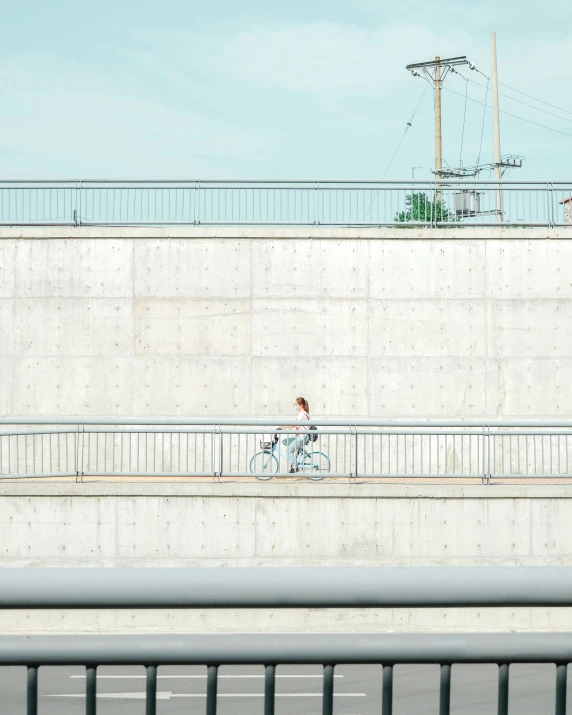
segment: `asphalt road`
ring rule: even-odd
[[[336,715],[379,715],[381,698],[381,668],[376,666],[337,666],[336,671],[334,709]],[[204,668],[179,667],[159,668],[158,693],[158,715],[196,715],[204,713],[205,704],[206,672]],[[103,715],[145,715],[145,678],[143,668],[107,668],[98,669],[98,714]],[[510,676],[510,715],[553,715],[555,668],[549,665],[526,666],[513,665]],[[399,666],[395,668],[394,693],[394,715],[438,715],[439,676],[437,666]],[[284,666],[277,669],[277,715],[321,715],[322,668],[306,666]],[[470,713],[474,715],[494,715],[497,705],[497,670],[495,666],[473,666],[457,665],[452,670],[452,713]],[[85,672],[80,668],[58,668],[46,667],[40,669],[39,682],[40,696],[39,711],[41,715],[79,715],[85,712]],[[220,715],[263,715],[263,671],[261,667],[222,667],[219,672],[218,711]],[[25,668],[0,668],[0,714],[25,715]],[[572,714],[572,695],[569,684],[568,713]]]

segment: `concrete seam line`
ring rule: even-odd
[[[122,498],[128,496],[134,498],[156,497],[171,498],[193,498],[197,497],[219,499],[278,499],[287,500],[298,499],[347,500],[347,499],[368,501],[374,499],[392,500],[443,501],[443,499],[470,500],[492,499],[528,501],[538,500],[572,499],[572,495],[551,494],[533,495],[498,494],[488,495],[462,495],[454,494],[448,495],[440,494],[436,495],[414,494],[378,494],[360,495],[348,493],[344,494],[267,494],[205,493],[200,491],[183,493],[179,492],[159,492],[147,491],[139,493],[115,491],[87,492],[76,492],[68,491],[41,493],[32,490],[19,492],[0,492],[0,498],[26,496],[38,498],[83,498],[106,497]]]

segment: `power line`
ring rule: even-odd
[[[409,126],[409,122],[401,138],[389,163],[383,176],[384,179],[386,177],[388,172],[391,167],[394,160],[404,140],[410,125]]]
[[[459,165],[461,166],[463,165],[462,158],[463,147],[465,128],[466,112],[467,108],[468,90],[468,79],[465,85],[465,96],[464,109],[462,129],[460,148],[460,156]]]
[[[502,86],[506,87],[512,91],[527,97],[533,100],[551,107],[567,114],[572,115],[572,111],[562,108],[552,104],[526,93],[511,86],[505,83],[499,82]],[[483,76],[488,80],[491,79],[485,74],[476,68],[475,68],[477,72]]]
[[[567,114],[572,115],[572,111],[564,109],[533,96],[516,89],[506,84],[499,82],[501,85],[506,87],[512,91],[516,92],[536,101],[540,103],[544,104]]]
[[[500,112],[506,115],[534,125],[565,136],[572,137],[572,134],[567,133],[547,126],[505,111],[506,110],[500,110]],[[464,95],[449,88],[443,88],[447,91],[455,94],[459,96],[464,97]],[[472,98],[468,100],[482,105],[483,103],[479,101]],[[490,108],[490,105],[486,104],[483,106]]]
[[[429,85],[427,83],[424,89],[412,115],[407,123],[405,130],[389,163],[383,177],[385,178],[402,144],[409,129],[412,125],[413,120],[420,106]],[[372,197],[370,204],[364,215],[364,220],[371,210],[374,201],[380,190],[377,190]]]
[[[412,125],[413,120],[420,106],[429,85],[426,84],[420,99],[417,104],[413,113],[410,119],[407,123],[405,130],[389,163],[383,177],[384,178],[386,177],[399,150],[402,144],[409,129]]]
[[[480,140],[478,156],[476,162],[478,166],[480,163],[482,148],[483,139],[484,131],[484,126],[486,113],[488,93],[490,80],[487,78],[486,92],[485,97],[485,101],[483,104],[483,111]]]
[[[536,106],[530,104],[504,93],[499,92],[500,95],[537,111],[542,112],[568,122],[572,123],[572,120],[558,115]],[[572,112],[558,107],[513,88],[503,83],[499,82],[499,83],[513,91],[528,97],[536,101],[551,107],[572,116]],[[466,77],[459,72],[455,73],[467,81],[484,88],[485,86]],[[490,78],[478,70],[477,71],[490,82]]]

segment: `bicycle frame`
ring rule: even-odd
[[[277,442],[272,445],[270,453],[278,457],[278,455],[283,458],[287,463],[289,457],[287,449],[288,448],[282,449],[281,445],[281,441],[280,437]],[[305,456],[309,457],[311,453],[307,452],[306,448],[309,443],[309,440],[297,450],[296,457],[296,467],[300,467],[303,466],[303,460]],[[288,435],[282,439],[296,439],[298,435]]]

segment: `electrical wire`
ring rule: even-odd
[[[499,84],[517,93],[527,97],[533,100],[551,107],[567,114],[572,115],[572,111],[562,108],[547,102],[524,92],[513,87],[505,83],[499,82]],[[476,68],[474,69],[488,80],[490,79],[487,75],[480,70]]]
[[[548,130],[565,136],[572,137],[572,134],[565,132],[559,130],[533,121],[519,116],[511,113],[504,110],[498,110],[503,114],[513,117],[525,122]],[[446,87],[442,87],[443,90],[450,92],[459,96],[463,97],[464,95],[451,89]],[[483,103],[479,101],[472,98],[468,100],[482,105]],[[485,104],[485,107],[491,108],[491,105]]]
[[[389,163],[383,176],[384,179],[386,177],[388,172],[391,167],[394,160],[404,140],[408,130],[410,126],[410,124],[408,123],[405,130]]]
[[[460,148],[460,153],[459,166],[463,166],[462,156],[465,128],[466,112],[467,108],[468,90],[468,79],[465,85],[465,96],[464,109],[462,129]]]
[[[405,130],[399,142],[383,176],[385,178],[401,146],[417,112],[426,93],[429,84],[426,84],[424,89],[412,115],[407,123]],[[364,215],[364,220],[370,212],[374,201],[380,190],[377,190],[373,195],[368,208]]]
[[[423,92],[411,117],[407,123],[405,130],[389,163],[383,176],[384,179],[386,177],[401,146],[409,129],[412,125],[413,120],[420,106],[429,85],[427,83]]]
[[[535,106],[504,93],[499,92],[499,95],[504,97],[540,112],[544,113],[570,123],[572,123],[572,119],[569,119]],[[526,94],[510,87],[508,88],[513,91],[517,92],[537,101],[545,104],[568,114],[572,114],[572,112],[562,109]],[[457,74],[468,82],[470,82],[480,87],[484,87],[486,86],[468,78],[458,71],[454,74]],[[484,73],[480,72],[487,80],[488,83],[490,80]],[[508,85],[504,85],[503,86],[508,87]]]
[[[538,102],[546,105],[572,116],[572,111],[564,109],[528,94],[499,81],[499,84],[515,92],[534,100]]]
[[[481,134],[480,139],[478,156],[476,162],[477,167],[480,163],[481,155],[482,151],[482,147],[484,132],[485,118],[486,114],[487,102],[489,87],[489,79],[487,79],[486,91],[485,96],[485,101],[483,104],[483,112],[481,130]]]

